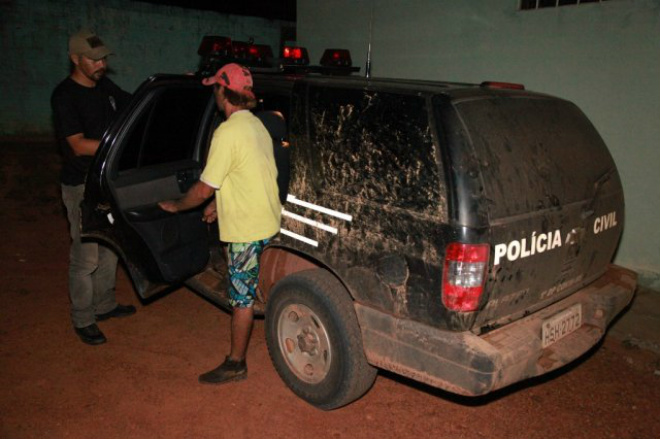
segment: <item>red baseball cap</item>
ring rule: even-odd
[[[230,63],[219,69],[214,76],[203,79],[202,82],[205,85],[209,85],[218,84],[240,94],[247,95],[248,97],[255,98],[255,96],[252,90],[253,82],[251,73],[247,68],[235,63]]]

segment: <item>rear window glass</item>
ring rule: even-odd
[[[490,201],[489,212],[492,219],[521,214],[589,199],[594,196],[596,182],[615,167],[612,159],[602,139],[585,115],[572,103],[558,99],[505,97],[469,100],[455,104],[465,124],[474,147],[474,153],[480,164],[486,196]]]
[[[440,170],[437,151],[432,139],[426,100],[423,96],[394,94],[386,92],[355,90],[343,90],[327,87],[315,87],[310,89],[310,134],[321,180],[320,189],[362,200],[396,207],[431,213],[446,211],[442,196],[444,185]]]

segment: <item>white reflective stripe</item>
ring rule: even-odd
[[[318,242],[314,240],[305,237],[297,234],[293,232],[281,228],[280,231],[282,234],[293,238],[301,241],[307,244],[314,246],[314,247],[318,247]]]
[[[342,219],[346,221],[352,221],[352,215],[350,215],[320,206],[307,202],[298,199],[293,195],[289,194],[287,197],[287,201],[319,212]]]
[[[316,221],[312,220],[282,209],[282,215],[293,219],[298,221],[320,229],[329,232],[333,234],[338,234],[338,229]]]
[[[114,218],[112,214],[110,213],[108,213],[107,216],[107,218],[110,224],[113,225],[114,223]]]

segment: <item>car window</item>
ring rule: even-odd
[[[320,182],[320,189],[380,204],[419,211],[437,212],[441,204],[442,179],[430,128],[426,100],[423,96],[395,94],[387,92],[356,90],[344,90],[328,87],[311,87],[310,92],[310,129],[313,153],[319,166],[318,173],[323,176]]]
[[[264,111],[275,111],[279,112],[283,115],[285,120],[289,121],[290,101],[290,97],[287,95],[281,95],[269,93],[264,93],[260,95],[257,107],[252,112],[257,113]]]
[[[475,153],[479,160],[485,193],[491,202],[489,206],[489,214],[492,219],[509,217],[589,199],[597,195],[598,181],[606,182],[615,165],[601,137],[588,119],[574,104],[562,100],[516,97],[518,98],[476,99],[459,102],[456,106],[469,132]]]
[[[156,92],[131,126],[127,137],[120,154],[118,171],[122,172],[144,167],[192,159],[195,152],[195,146],[201,127],[201,123],[210,97],[209,90],[201,88],[182,87],[162,89]]]

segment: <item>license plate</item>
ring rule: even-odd
[[[545,348],[561,339],[578,329],[582,323],[582,319],[581,304],[578,303],[564,310],[544,321],[542,325],[542,348]]]

